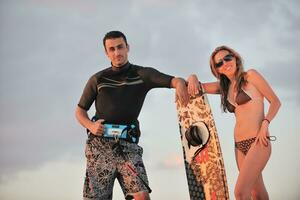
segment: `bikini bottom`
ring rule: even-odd
[[[245,156],[249,150],[250,149],[252,144],[256,139],[256,137],[255,137],[253,138],[252,138],[244,140],[237,142],[235,142],[235,148],[236,148],[241,151]],[[267,136],[268,140],[271,141],[276,141],[277,137],[276,139],[276,136]]]
[[[250,149],[252,144],[256,139],[256,137],[255,137],[253,138],[252,138],[244,140],[237,142],[235,142],[235,148],[236,148],[241,151],[245,156],[249,150]]]

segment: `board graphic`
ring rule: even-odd
[[[191,200],[200,200],[204,199],[209,200],[229,200],[229,195],[228,188],[224,164],[221,149],[215,124],[209,103],[206,94],[202,94],[191,98],[187,106],[181,106],[177,100],[176,106],[178,115],[180,132],[187,178],[190,197]]]

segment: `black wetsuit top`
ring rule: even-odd
[[[129,63],[127,63],[120,68],[110,67],[99,72],[90,77],[85,87],[78,106],[88,111],[95,100],[96,114],[97,118],[104,119],[106,123],[119,124],[136,124],[139,128],[138,117],[140,112],[147,92],[153,88],[160,88],[158,87],[170,88],[173,76],[164,74],[154,69],[155,68],[137,66]]]

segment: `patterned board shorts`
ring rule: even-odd
[[[85,200],[112,200],[112,195],[114,182],[117,177],[124,194],[126,198],[132,195],[132,194],[144,191],[148,191],[146,187],[138,177],[133,172],[128,169],[128,164],[134,168],[142,179],[148,184],[148,179],[142,158],[143,150],[139,145],[121,140],[120,139],[119,144],[113,140],[90,135],[86,143],[85,153],[87,160],[86,176],[85,178],[83,196]],[[120,152],[120,148],[115,148],[120,144],[126,156],[126,160],[122,157],[122,153]]]

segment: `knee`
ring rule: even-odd
[[[132,196],[135,198],[133,199],[138,200],[150,200],[150,196],[148,192],[141,192]]]
[[[141,200],[150,200],[150,196],[149,193],[145,192],[144,192],[142,197]]]
[[[251,195],[252,195],[252,199],[255,200],[269,200],[269,197],[267,192],[261,192],[256,190],[252,190]]]
[[[258,192],[256,190],[252,190],[251,193],[251,195],[254,200],[258,200],[259,198]]]
[[[250,199],[250,194],[248,194],[248,192],[240,188],[236,187],[234,191],[235,199],[238,200],[246,200]]]

